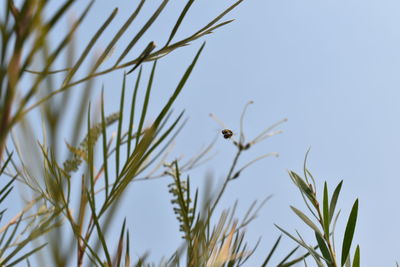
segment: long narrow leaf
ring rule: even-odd
[[[153,64],[153,65],[149,79],[149,80],[145,96],[141,113],[141,117],[139,123],[137,131],[136,146],[137,146],[139,142],[139,138],[141,134],[143,126],[147,112],[150,95],[152,87],[153,81],[154,76],[157,63],[157,61],[156,60]]]
[[[297,215],[309,226],[316,232],[322,236],[322,234],[319,228],[302,212],[296,208],[292,206],[289,207],[297,214],[295,215]]]
[[[343,240],[342,249],[342,253],[341,262],[342,266],[344,265],[349,255],[351,245],[353,238],[356,225],[357,218],[358,212],[358,199],[357,199],[354,204],[351,211],[347,224]]]
[[[330,202],[330,207],[329,214],[330,222],[331,222],[334,215],[335,210],[337,202],[340,192],[343,183],[343,179],[337,186],[335,189]]]
[[[132,137],[132,133],[134,122],[135,111],[136,103],[136,99],[139,86],[142,72],[142,67],[141,67],[138,74],[135,85],[132,97],[131,106],[130,117],[129,122],[128,135],[127,154],[128,158],[129,157],[131,148]],[[137,136],[136,134],[136,138],[139,138],[139,132]]]
[[[121,55],[116,62],[115,65],[116,66],[122,61],[131,49],[137,42],[142,36],[150,27],[160,14],[165,7],[169,0],[163,0],[163,1],[158,8],[149,19],[146,23],[141,29],[135,36],[125,49]]]
[[[158,127],[162,120],[166,115],[170,109],[172,105],[180,93],[189,77],[205,45],[205,43],[203,43],[196,55],[191,64],[187,69],[185,73],[181,79],[173,94],[156,119],[154,124]]]
[[[316,232],[315,233],[316,239],[320,250],[326,261],[329,267],[332,262],[332,258],[329,251],[324,239]]]
[[[44,244],[34,249],[23,255],[17,259],[12,262],[7,264],[7,266],[13,266],[20,262],[21,261],[25,260],[25,259],[27,260],[30,256],[38,251],[47,245],[47,243]]]
[[[118,128],[116,146],[116,155],[115,153],[116,159],[116,176],[114,177],[118,177],[119,173],[120,157],[120,153],[122,129],[123,118],[124,102],[125,97],[126,79],[126,75],[124,72],[123,81],[121,95],[120,99],[119,114]]]
[[[325,180],[324,186],[323,205],[323,225],[325,237],[328,241],[329,239],[329,233],[330,235],[329,228],[330,219],[329,212],[329,199],[327,182]]]
[[[90,51],[94,46],[97,41],[115,17],[119,9],[115,8],[108,18],[93,36],[79,58],[76,63],[69,72],[64,80],[62,86],[64,86],[71,80],[73,76],[82,64],[86,57],[88,56]]]
[[[265,260],[261,266],[263,267],[267,266],[268,263],[275,251],[282,237],[282,235],[280,235],[274,244],[268,255]]]
[[[355,267],[360,267],[360,249],[359,245],[357,245],[356,250],[354,255],[353,264],[352,266]]]
[[[184,18],[191,6],[194,2],[194,0],[188,0],[188,1],[185,6],[178,19],[174,26],[174,27],[171,32],[167,42],[165,46],[168,46],[169,44],[172,40],[179,28]]]

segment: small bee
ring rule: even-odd
[[[224,138],[227,139],[231,138],[233,136],[233,132],[232,131],[228,129],[225,129],[221,131],[223,135]]]

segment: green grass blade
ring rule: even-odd
[[[176,126],[178,124],[184,113],[183,111],[174,122],[163,134],[149,149],[146,153],[144,157],[145,159],[165,140],[165,138],[169,136],[171,132]],[[160,153],[159,153],[152,158],[148,164],[149,165],[155,161],[168,146],[173,140],[176,135],[175,133],[172,139],[165,144],[164,148],[161,149]],[[177,130],[179,131],[181,128]]]
[[[194,34],[195,35],[202,34],[200,33],[210,28],[211,27],[223,17],[228,13],[231,11],[243,1],[244,0],[239,0],[229,7],[219,15],[210,22],[205,26]]]
[[[94,203],[95,201],[92,197],[88,191],[86,191],[87,196],[89,205],[91,210],[92,214],[93,221],[95,225],[97,231],[98,237],[99,238],[103,248],[107,261],[108,266],[113,266],[106,242],[104,236],[103,232],[101,228],[100,223],[96,214],[95,206]]]
[[[127,72],[127,74],[129,74],[136,70],[148,57],[153,50],[154,50],[156,46],[154,42],[150,42],[142,52],[137,59],[137,62],[132,69]]]
[[[107,156],[108,152],[107,141],[106,124],[105,120],[104,103],[104,88],[102,88],[101,99],[101,115],[102,129],[102,133],[103,139],[102,137],[103,151],[103,160],[104,168],[105,188],[105,199],[109,198],[108,197],[109,191],[109,185],[108,166],[108,158]]]
[[[118,128],[116,144],[116,155],[115,153],[116,159],[116,177],[118,177],[119,173],[120,157],[120,153],[121,141],[122,131],[123,115],[125,94],[126,82],[126,75],[124,72],[123,78],[123,82],[122,87],[120,100],[119,115]]]
[[[67,1],[60,7],[43,27],[41,27],[40,35],[38,36],[31,47],[33,48],[30,51],[27,55],[21,68],[24,72],[26,69],[32,61],[32,60],[37,53],[38,50],[42,48],[42,45],[46,36],[47,36],[49,32],[57,23],[67,12],[68,10],[74,2],[74,0],[71,0]]]
[[[125,267],[129,267],[130,265],[130,241],[129,234],[129,230],[128,228],[126,235],[126,244],[125,261]]]
[[[354,255],[353,264],[352,266],[355,267],[360,267],[360,249],[359,245],[357,245],[356,250]]]
[[[138,145],[139,141],[142,131],[145,119],[147,113],[148,105],[150,99],[150,95],[152,87],[153,81],[154,76],[157,63],[157,61],[156,60],[153,64],[153,65],[148,83],[148,84],[144,100],[143,106],[141,111],[141,115],[137,131],[136,146]]]
[[[125,217],[121,230],[120,237],[118,243],[117,253],[114,262],[116,262],[117,263],[113,265],[115,266],[120,266],[121,261],[122,257],[123,243],[124,240],[123,240],[125,232],[126,220],[126,218]]]
[[[156,128],[160,124],[162,120],[166,115],[170,109],[172,105],[183,88],[191,73],[205,45],[205,43],[203,43],[196,55],[191,64],[187,69],[180,81],[178,85],[173,94],[156,119],[155,122]]]
[[[10,163],[13,153],[10,153],[4,163],[0,170],[0,175],[2,174],[9,163]]]
[[[130,117],[129,122],[128,135],[127,154],[128,158],[129,157],[131,148],[132,137],[132,133],[134,122],[135,110],[136,106],[136,102],[137,94],[140,82],[142,71],[142,66],[139,71],[138,77],[137,77],[135,85],[134,90],[132,97],[131,106]],[[136,138],[139,138],[139,135],[136,135]]]
[[[324,186],[323,205],[323,224],[324,232],[326,240],[329,240],[329,233],[330,235],[329,228],[330,223],[329,208],[329,199],[327,182],[325,180]]]
[[[116,62],[115,65],[116,66],[121,62],[132,48],[143,35],[149,28],[157,18],[165,7],[169,0],[163,0],[163,1],[158,8],[149,19],[146,23],[131,41],[125,49],[121,55]]]
[[[134,12],[131,15],[126,21],[113,38],[108,45],[95,64],[93,69],[96,70],[102,63],[107,57],[117,42],[135,19],[139,13],[145,2],[145,0],[141,0]]]
[[[167,47],[172,40],[179,28],[184,18],[191,6],[194,2],[194,0],[189,0],[182,11],[170,34],[170,35],[166,44],[165,47]]]
[[[46,243],[30,251],[17,259],[12,262],[7,264],[7,266],[13,266],[20,262],[21,261],[25,260],[26,259],[27,261],[28,257],[29,257],[33,254],[40,250],[48,244]],[[3,264],[7,263],[5,262],[5,261],[1,263]]]
[[[275,251],[278,246],[280,241],[282,237],[282,236],[281,234],[275,242],[273,246],[265,260],[261,266],[264,267],[266,267],[268,263]]]
[[[357,218],[358,212],[358,199],[357,199],[354,204],[351,211],[347,224],[343,240],[342,249],[342,254],[341,261],[342,267],[345,263],[347,258],[348,258],[353,238],[356,225]]]
[[[300,246],[296,246],[295,248],[288,253],[285,257],[285,258],[282,259],[280,263],[277,264],[278,267],[284,266],[285,262],[300,248]],[[291,265],[286,265],[289,266]]]
[[[0,257],[2,258],[4,253],[9,247],[18,229],[23,217],[22,213],[18,220],[12,232],[8,238],[6,242],[0,251]],[[3,233],[4,236],[7,233]],[[3,240],[3,237],[2,238]]]
[[[329,214],[330,222],[331,222],[334,215],[335,210],[337,202],[340,192],[343,183],[343,179],[337,186],[335,189],[330,202],[330,207]]]
[[[48,71],[55,60],[68,43],[80,24],[82,23],[84,19],[87,15],[94,1],[91,1],[83,12],[82,14],[77,21],[71,28],[69,31],[57,47],[49,57],[47,62],[43,71],[45,73]],[[36,92],[41,82],[46,76],[45,74],[41,75],[38,75],[36,79],[28,93],[26,94],[21,102],[20,106],[17,113],[16,118],[21,113],[26,104]]]
[[[100,37],[115,17],[118,11],[118,10],[116,7],[107,19],[103,24],[97,31],[93,36],[81,54],[81,55],[75,64],[69,72],[65,78],[63,83],[62,86],[65,86],[72,78],[82,64],[83,62],[89,54],[90,51],[94,46]]]
[[[94,210],[96,210],[95,205],[95,193],[94,189],[95,185],[94,176],[94,162],[93,147],[94,145],[91,128],[91,117],[90,119],[91,113],[91,106],[89,102],[87,121],[87,129],[88,133],[87,136],[88,140],[87,147],[88,160],[87,164],[89,171],[90,189],[91,195],[93,199]]]

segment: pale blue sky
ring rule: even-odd
[[[400,149],[399,105],[400,99],[400,2],[393,0],[318,0],[246,0],[226,18],[237,20],[207,37],[205,49],[175,108],[177,112],[185,108],[189,120],[176,145],[174,155],[192,155],[216,136],[219,126],[207,116],[213,112],[235,131],[239,130],[239,118],[246,101],[255,100],[248,112],[245,127],[250,138],[256,135],[265,127],[286,117],[289,121],[280,127],[285,133],[267,140],[248,152],[241,163],[264,153],[275,151],[280,153],[280,158],[270,158],[256,164],[243,173],[241,178],[231,183],[223,201],[223,206],[229,207],[239,198],[239,217],[254,200],[274,195],[248,230],[248,242],[253,245],[261,235],[262,241],[248,266],[256,266],[261,263],[279,233],[272,223],[277,223],[292,232],[297,228],[310,241],[314,242],[312,234],[290,210],[289,204],[305,210],[303,202],[286,172],[287,168],[301,173],[305,152],[311,147],[308,165],[321,186],[326,179],[331,189],[343,178],[344,185],[338,205],[343,208],[338,230],[341,234],[351,206],[357,197],[360,201],[359,218],[354,242],[361,245],[362,266],[393,266],[399,258],[400,214],[398,189],[400,185],[398,172]],[[131,185],[121,210],[126,213],[132,237],[133,255],[139,255],[150,248],[150,258],[156,261],[171,254],[180,241],[177,224],[174,218],[167,187],[169,180],[165,180]],[[159,61],[150,115],[154,115],[172,90],[199,47],[202,41],[196,41],[191,46],[179,50]],[[135,7],[137,1],[115,1],[97,0],[80,35],[81,49],[87,44],[88,32],[93,33],[115,6],[121,7],[114,26],[119,26]],[[182,37],[200,27],[234,1],[197,0],[176,38]],[[233,146],[220,137],[214,148],[218,153],[212,161],[190,174],[196,184],[202,185],[207,171],[213,171],[215,180],[220,181],[233,157]],[[142,48],[148,41],[165,42],[168,31],[184,1],[171,1],[156,27],[143,38]],[[99,83],[104,83],[109,107],[118,105],[122,72],[99,78]],[[289,238],[284,238],[277,261],[295,245]],[[160,1],[148,1],[142,21]],[[79,1],[74,9],[78,14],[85,1]],[[127,79],[132,89],[135,75]],[[110,37],[115,31],[110,30],[106,32]],[[149,71],[151,64],[145,64],[145,69]]]

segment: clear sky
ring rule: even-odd
[[[245,103],[254,100],[246,115],[245,130],[250,138],[257,135],[264,128],[281,119],[288,118],[288,122],[279,127],[285,132],[260,143],[243,158],[242,164],[259,155],[274,151],[279,152],[280,158],[268,158],[247,169],[239,179],[231,183],[221,206],[228,207],[239,198],[239,218],[253,201],[274,194],[272,198],[249,227],[247,240],[254,245],[260,235],[262,240],[249,266],[259,266],[279,234],[273,222],[292,232],[297,228],[310,242],[314,243],[312,234],[289,208],[291,204],[305,211],[305,206],[286,172],[289,168],[301,173],[305,152],[311,147],[308,164],[313,175],[317,178],[320,192],[325,179],[332,190],[342,178],[344,183],[338,206],[343,209],[337,233],[342,233],[350,209],[355,199],[359,197],[359,216],[354,242],[361,247],[362,266],[394,266],[399,259],[400,187],[399,171],[400,153],[400,2],[393,0],[270,0],[264,1],[246,0],[226,18],[235,18],[234,22],[206,37],[207,44],[197,66],[175,107],[176,113],[185,108],[189,121],[178,139],[173,154],[191,156],[215,137],[220,128],[207,114],[214,113],[234,131],[239,131],[239,118]],[[126,214],[132,237],[133,255],[140,255],[149,248],[151,259],[158,261],[163,255],[168,256],[180,242],[177,223],[174,218],[167,187],[168,179],[132,184],[120,210]],[[203,41],[196,41],[190,46],[179,50],[159,61],[150,114],[154,114],[173,89]],[[115,6],[120,7],[115,25],[121,25],[139,1],[117,1],[97,0],[80,35],[81,49],[86,46],[88,35],[97,29]],[[216,182],[221,181],[233,157],[233,145],[220,137],[214,148],[218,153],[211,161],[190,174],[196,184],[202,185],[207,172],[211,171]],[[234,1],[197,0],[177,37],[182,37],[203,25]],[[184,1],[171,1],[156,27],[145,36],[142,48],[148,41],[165,42],[168,31]],[[99,78],[105,86],[109,110],[118,105],[122,72]],[[275,262],[296,245],[290,239],[284,238]],[[149,0],[142,21],[160,1]],[[85,1],[80,1],[74,8],[78,14]],[[132,89],[135,75],[127,79]],[[147,73],[152,65],[144,64]],[[110,36],[115,32],[108,30]]]

